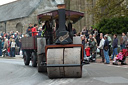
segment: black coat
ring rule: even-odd
[[[112,48],[117,48],[118,46],[118,40],[119,39],[115,38],[112,45],[114,47]]]
[[[103,49],[107,51],[109,47],[109,43],[108,39],[106,39],[104,45]]]

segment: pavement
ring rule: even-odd
[[[47,73],[38,73],[37,68],[32,67],[30,63],[30,66],[25,66],[23,62],[22,56],[17,56],[13,58],[7,58],[9,57],[3,58],[0,57],[0,85],[128,85],[128,65],[112,65],[112,61],[111,60],[111,64],[107,64],[101,63],[100,64],[101,58],[97,58],[97,62],[96,63],[92,63],[84,65],[82,71],[82,78],[68,78],[50,79],[48,78]],[[128,59],[126,62],[128,63]]]

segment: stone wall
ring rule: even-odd
[[[28,27],[31,22],[34,26],[35,23],[38,24],[37,16],[35,15],[34,14],[34,13],[28,17],[18,19],[10,20],[6,22],[6,32],[15,31],[19,31],[23,33],[25,33],[27,28],[28,28]],[[23,31],[18,30],[16,27],[18,23],[21,23],[23,27],[22,30]],[[3,26],[5,30],[5,25],[3,21],[1,24],[0,22],[0,26]],[[3,31],[5,31],[4,29]]]
[[[83,18],[75,24],[74,25],[75,29],[76,27],[77,32],[80,32],[85,25],[88,29],[94,24],[93,17],[94,16],[88,13],[88,9],[92,8],[95,4],[96,2],[96,0],[88,1],[90,0],[70,0],[70,6],[69,8],[69,4],[67,4],[67,9],[71,8],[69,9],[71,10],[75,10],[81,12],[85,13],[84,14],[84,18]],[[68,1],[69,0],[66,0],[64,1],[68,3]]]
[[[5,31],[5,24],[6,23],[2,22],[0,24],[0,32]]]

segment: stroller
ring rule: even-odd
[[[96,62],[96,52],[94,53],[92,53],[91,57],[90,55],[90,60],[88,61],[92,62]]]
[[[118,62],[121,62],[121,65],[126,65],[125,60],[126,62],[126,58],[128,55],[128,48],[126,49],[124,49],[114,58],[113,65],[118,65]]]

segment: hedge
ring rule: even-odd
[[[112,34],[116,34],[114,33],[119,34],[123,33],[121,32],[126,32],[124,33],[128,32],[128,17],[113,17],[115,18],[107,19],[102,19],[99,23],[94,26],[94,28],[96,28],[101,32],[107,34],[105,33]]]

